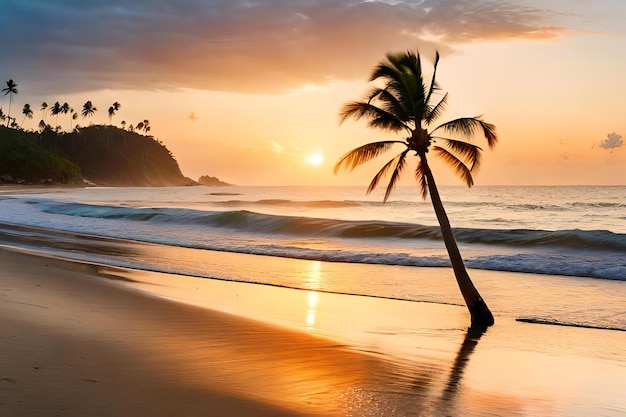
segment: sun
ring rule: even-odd
[[[309,164],[317,166],[322,164],[324,161],[324,156],[319,153],[313,153],[309,155],[308,155],[305,161]]]

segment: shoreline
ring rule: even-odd
[[[497,324],[481,337],[466,334],[467,314],[463,307],[367,298],[211,280],[107,267],[0,248],[0,316],[4,331],[0,343],[0,414],[23,416],[78,416],[169,415],[268,416],[413,415],[419,409],[425,415],[478,416],[488,414],[502,416],[550,415],[555,416],[597,415],[618,416],[626,412],[626,401],[620,391],[626,383],[623,332],[595,331],[592,339],[588,330],[518,323],[509,317],[496,317]]]

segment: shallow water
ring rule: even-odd
[[[381,204],[379,196],[365,197],[362,189],[353,187],[180,187],[176,188],[100,188],[49,190],[0,194],[0,239],[9,244],[89,261],[133,268],[194,276],[384,298],[452,304],[462,304],[429,202],[417,198],[414,188],[399,188],[389,203]],[[463,255],[477,285],[495,313],[532,322],[626,330],[626,242],[626,187],[478,187],[471,189],[445,187],[441,190]]]

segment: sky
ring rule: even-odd
[[[21,108],[28,102],[35,111],[35,118],[23,122],[24,129],[35,129],[42,116],[41,103],[67,102],[77,110],[89,99],[98,110],[92,119],[78,119],[74,124],[109,123],[107,110],[114,101],[122,104],[111,123],[150,121],[151,133],[173,152],[184,175],[195,179],[206,174],[237,185],[365,185],[392,154],[348,172],[332,173],[335,162],[348,150],[370,141],[404,138],[397,134],[370,130],[362,120],[339,123],[339,111],[346,102],[364,98],[372,68],[390,52],[420,51],[425,73],[430,74],[436,50],[441,56],[436,77],[442,89],[449,93],[447,110],[442,120],[479,115],[497,127],[499,141],[495,149],[486,149],[480,171],[474,176],[477,185],[626,185],[626,150],[622,140],[626,132],[626,3],[622,0],[531,0],[509,1],[457,0],[157,0],[1,0],[0,31],[3,57],[0,61],[0,85],[11,78],[19,86],[10,110],[21,124]],[[441,185],[463,184],[447,166],[432,159],[433,171]],[[58,121],[46,114],[46,121],[69,130],[71,121],[61,114]],[[0,95],[0,105],[7,114],[9,97]],[[413,178],[408,170],[401,184],[411,184]]]

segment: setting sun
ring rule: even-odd
[[[324,161],[324,156],[319,153],[311,153],[313,154],[308,155],[306,159],[306,163],[313,165],[321,165]]]

